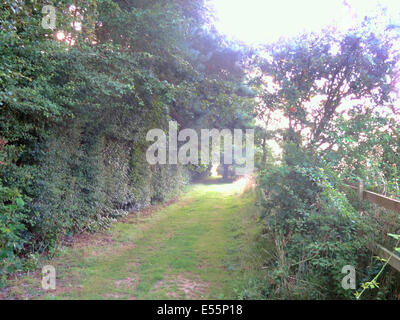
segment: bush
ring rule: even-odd
[[[266,226],[266,230],[271,234],[276,245],[276,262],[269,274],[272,280],[273,288],[268,292],[274,292],[279,296],[286,298],[350,298],[353,294],[348,290],[344,290],[341,285],[341,281],[344,276],[341,272],[343,266],[351,265],[357,268],[367,253],[364,247],[364,240],[358,235],[365,226],[360,220],[358,214],[348,201],[345,195],[338,191],[340,184],[340,180],[324,161],[317,159],[293,144],[287,144],[284,149],[284,165],[261,172],[259,176],[259,191],[261,195],[262,213]]]

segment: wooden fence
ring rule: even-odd
[[[358,186],[351,184],[345,184],[349,187],[357,191],[359,196],[360,201],[365,200],[378,205],[392,211],[396,212],[400,214],[400,200],[392,199],[382,195],[369,191],[365,190],[363,182],[360,182]],[[378,244],[370,245],[369,249],[371,250],[380,257],[386,259],[390,265],[398,271],[400,271],[400,257],[394,253]]]

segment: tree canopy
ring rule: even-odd
[[[0,5],[0,287],[12,271],[27,269],[29,257],[55,251],[61,240],[83,231],[94,231],[110,226],[112,222],[128,213],[171,198],[180,192],[185,184],[202,173],[208,173],[209,166],[149,165],[145,158],[147,132],[155,127],[167,131],[169,121],[177,121],[179,128],[256,129],[257,169],[259,200],[264,225],[271,233],[278,250],[290,263],[271,275],[271,291],[287,293],[293,274],[330,291],[321,295],[335,298],[350,295],[332,283],[344,262],[359,264],[354,253],[364,246],[361,234],[376,234],[370,229],[375,221],[366,220],[357,213],[358,203],[342,190],[344,181],[363,180],[370,189],[397,198],[400,191],[400,109],[398,105],[399,55],[399,26],[392,24],[378,27],[374,18],[366,18],[358,28],[340,32],[332,28],[317,33],[306,33],[254,48],[220,34],[213,25],[213,14],[203,0],[128,0],[39,1],[4,0]],[[44,4],[55,7],[55,29],[44,28],[42,23],[47,13],[42,11]],[[275,157],[267,144],[271,140],[281,147],[282,153]]]

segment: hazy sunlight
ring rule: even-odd
[[[335,25],[340,29],[346,29],[350,27],[357,21],[366,15],[370,15],[377,11],[380,4],[388,8],[389,15],[395,17],[399,17],[400,9],[400,1],[396,0],[349,0],[345,1],[341,0],[278,0],[210,0],[210,5],[214,7],[217,19],[216,26],[220,32],[227,35],[250,44],[257,44],[276,40],[282,36],[292,36],[303,30],[312,31],[317,31],[331,24]]]

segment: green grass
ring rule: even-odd
[[[259,236],[261,226],[258,222],[258,214],[255,205],[255,196],[253,191],[243,192],[243,184],[239,183],[225,184],[215,180],[202,184],[191,185],[177,202],[154,213],[148,217],[139,217],[132,215],[124,222],[117,223],[106,233],[96,237],[97,241],[74,247],[48,263],[54,265],[57,271],[58,289],[54,292],[47,292],[32,298],[57,299],[235,299],[244,294],[251,283],[262,277],[261,268],[263,260],[259,252]],[[29,277],[22,277],[13,284],[10,295],[21,296],[21,288],[32,293],[32,286],[35,281],[28,281]]]

